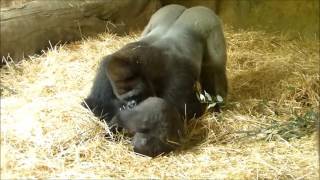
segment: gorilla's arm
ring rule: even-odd
[[[227,95],[227,89],[226,62],[227,57],[226,54],[226,49],[225,40],[222,27],[222,24],[219,18],[211,9],[205,7],[198,6],[187,9],[183,13],[172,26],[172,29],[182,29],[178,27],[184,27],[195,34],[197,34],[202,38],[191,39],[190,43],[194,43],[198,40],[202,39],[204,53],[202,58],[202,62],[200,80],[203,87],[206,91],[215,96],[218,95],[222,96],[224,99]],[[188,49],[191,53],[191,57],[199,53],[199,50],[194,51],[190,51],[189,49],[194,49],[194,45],[185,43],[182,45],[187,44],[187,47],[182,49]],[[195,36],[188,33],[189,37]],[[173,39],[176,35],[172,37]],[[177,40],[178,42],[182,40]]]
[[[181,115],[186,115],[186,118],[189,119],[200,116],[205,111],[205,106],[197,99],[196,92],[194,86],[197,81],[197,71],[195,66],[188,61],[184,60],[180,61],[181,59],[169,66],[173,69],[168,75],[167,82],[163,92],[160,96],[175,107],[176,107]]]
[[[225,41],[221,25],[216,25],[211,32],[206,42],[207,44],[202,66],[201,76],[200,80],[203,87],[206,91],[212,95],[219,95],[224,98],[226,98],[228,90],[228,86],[226,72],[226,64],[227,58]]]

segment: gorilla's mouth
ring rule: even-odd
[[[167,141],[165,142],[159,138],[155,137],[149,137],[145,138],[134,138],[132,142],[132,143],[134,147],[134,152],[152,157],[154,157],[164,153],[167,153],[171,151],[175,148],[176,144],[174,146],[172,142],[173,141]]]
[[[136,100],[131,100],[125,103],[125,104],[121,106],[119,110],[121,111],[133,109],[138,103],[137,104]]]

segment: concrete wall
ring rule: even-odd
[[[218,7],[221,0],[160,0],[163,6],[169,4],[179,4],[183,5],[187,7],[190,7],[198,5],[206,6],[207,7],[214,10],[214,11],[218,11]]]
[[[220,16],[226,24],[231,24],[236,27],[245,28],[253,28],[264,29],[268,31],[280,31],[295,36],[303,36],[309,38],[319,38],[319,0],[222,0],[219,9],[219,14]]]
[[[277,31],[294,36],[301,36],[314,39],[315,38],[319,38],[319,0],[161,0],[163,5],[174,3],[181,4],[190,7],[190,6],[201,5],[206,6],[214,10],[222,19],[225,24],[235,26],[233,27],[248,29],[246,28],[262,29],[269,31]]]

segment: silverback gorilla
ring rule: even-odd
[[[204,90],[213,96],[220,96],[225,98],[227,94],[226,61],[226,52],[225,41],[220,21],[213,11],[207,8],[199,6],[187,9],[183,6],[177,5],[168,5],[158,10],[152,17],[141,35],[141,39],[136,42],[130,43],[114,53],[105,57],[101,62],[90,93],[85,102],[95,115],[100,117],[108,122],[114,117],[118,125],[136,132],[133,142],[136,151],[150,156],[154,156],[169,148],[155,148],[163,146],[161,137],[176,136],[177,133],[168,133],[174,130],[179,130],[174,126],[156,125],[153,130],[159,134],[150,134],[138,131],[143,127],[142,122],[133,119],[135,113],[138,117],[157,124],[166,123],[172,121],[182,121],[180,116],[185,115],[187,119],[199,116],[203,114],[205,107],[197,98],[194,86],[198,81]],[[157,108],[176,110],[179,115],[168,111],[161,111]],[[145,100],[150,97],[160,97],[156,100]],[[174,128],[162,130],[156,128],[160,127]],[[131,116],[123,115],[130,112]],[[139,104],[133,108],[132,104]],[[152,120],[157,115],[158,119]],[[123,120],[123,116],[128,118]]]

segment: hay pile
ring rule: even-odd
[[[94,39],[88,39],[68,45],[62,45],[53,47],[43,55],[17,64],[10,64],[1,70],[1,179],[12,178],[160,178],[170,179],[174,177],[180,179],[188,178],[247,179],[261,178],[276,179],[315,179],[319,176],[317,150],[317,137],[315,123],[319,117],[319,43],[315,41],[305,41],[298,38],[290,39],[281,34],[270,34],[254,31],[236,31],[226,27],[226,35],[228,43],[228,75],[230,87],[229,103],[217,117],[207,113],[203,118],[191,122],[188,129],[188,141],[183,148],[167,155],[153,159],[133,154],[129,140],[121,137],[120,142],[109,141],[104,138],[107,127],[79,104],[89,92],[98,62],[101,57],[115,51],[125,44],[138,39],[137,35],[119,37],[109,34],[103,34]]]

